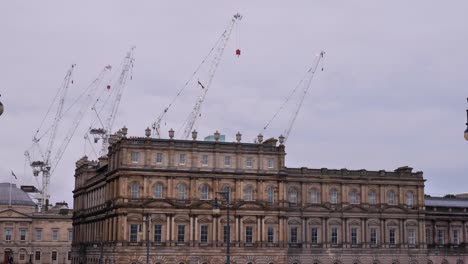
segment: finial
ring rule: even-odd
[[[173,129],[171,128],[169,131],[169,135],[170,139],[173,139],[174,137],[174,133],[175,133]]]
[[[145,130],[145,135],[148,139],[149,138],[151,134],[151,130],[148,126]]]
[[[281,134],[279,137],[279,141],[280,145],[283,145],[285,140],[285,137]]]
[[[219,141],[220,135],[220,134],[217,130],[214,134],[214,137],[215,141]]]
[[[258,143],[262,143],[263,141],[263,136],[260,132],[257,137],[257,139]]]
[[[239,131],[236,135],[236,140],[239,144],[240,143],[242,138],[242,135]]]
[[[195,130],[193,130],[192,133],[192,139],[195,140],[197,139],[197,133],[199,133]]]

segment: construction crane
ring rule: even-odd
[[[128,77],[132,78],[131,73],[133,68],[134,58],[134,51],[135,47],[132,47],[123,60],[122,67],[120,74],[114,85],[108,85],[107,89],[109,93],[106,99],[103,103],[99,111],[98,110],[98,103],[100,102],[100,98],[97,99],[93,105],[92,108],[101,127],[90,127],[89,132],[94,138],[94,142],[97,143],[102,139],[102,145],[98,156],[106,155],[109,144],[108,140],[112,132],[113,126],[123,93],[126,87]],[[106,116],[105,121],[102,117]]]
[[[200,114],[201,107],[204,101],[213,79],[227,44],[231,36],[233,29],[242,18],[242,16],[238,13],[232,16],[232,18],[227,28],[223,32],[217,41],[192,74],[189,79],[179,91],[169,104],[157,118],[155,122],[152,124],[153,132],[153,136],[160,138],[161,134],[161,123],[172,106],[184,90],[190,85],[195,85],[201,89],[199,97],[198,96],[192,111],[183,124],[183,131],[182,138],[187,140]],[[203,80],[200,75],[205,66],[208,67],[206,80]],[[240,56],[240,49],[237,47],[235,55]],[[196,76],[198,79],[194,80]]]
[[[311,83],[320,64],[322,63],[321,71],[323,71],[323,61],[325,53],[326,52],[322,51],[317,55],[316,54],[316,59],[314,63],[308,70],[303,78],[293,90],[273,116],[263,128],[263,132],[267,130],[270,125],[273,121],[284,108],[291,99],[296,92],[301,91],[299,101],[294,110],[286,128],[283,133],[285,143],[289,136],[297,117],[302,106],[305,98],[311,86]]]

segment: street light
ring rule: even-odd
[[[146,213],[148,214],[144,214],[143,219],[145,221],[146,225],[146,264],[149,264],[149,252],[150,246],[149,239],[150,229],[149,231],[150,214]]]
[[[217,194],[219,194],[223,196],[223,197],[226,201],[227,224],[227,235],[226,254],[226,264],[230,264],[230,220],[229,216],[230,204],[230,192],[228,191],[226,192],[217,192]],[[215,197],[213,209],[213,214],[218,215],[220,214],[220,208],[219,206],[217,197]]]
[[[467,140],[468,142],[468,109],[466,110],[467,114],[467,121],[466,126],[467,124],[467,129],[465,130],[464,135],[465,140]],[[468,102],[468,97],[467,100]]]

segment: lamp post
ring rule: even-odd
[[[467,114],[467,124],[466,122],[467,127],[465,131],[464,132],[464,136],[465,140],[467,140],[468,142],[468,109],[466,110]],[[468,97],[467,100],[468,102]]]
[[[219,194],[223,196],[223,197],[226,201],[226,205],[227,223],[227,235],[226,254],[226,264],[230,264],[230,237],[230,220],[229,216],[230,204],[230,193],[229,191],[227,192],[216,192]],[[213,212],[216,216],[220,214],[220,210],[217,197],[215,197],[214,205],[213,208]]]
[[[143,218],[144,222],[145,220],[146,228],[146,264],[149,264],[149,248],[150,250],[149,235],[150,231],[149,228],[150,216],[149,214],[145,214]]]

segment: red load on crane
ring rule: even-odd
[[[109,85],[107,85],[107,89],[110,90],[111,86]]]
[[[239,56],[241,55],[241,50],[239,49],[236,50],[236,55]]]

